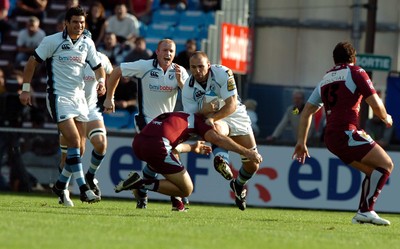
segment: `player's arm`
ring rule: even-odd
[[[310,157],[308,151],[306,144],[308,136],[308,133],[311,125],[313,113],[314,114],[321,108],[308,102],[307,102],[302,112],[301,113],[300,119],[298,127],[298,134],[297,143],[295,147],[295,150],[292,156],[293,159],[295,159],[300,162],[304,164],[306,157]]]
[[[32,105],[31,99],[30,88],[30,83],[34,74],[36,68],[39,63],[35,58],[34,56],[30,56],[24,68],[23,77],[23,82],[22,91],[19,97],[21,104],[26,105]]]
[[[259,163],[262,161],[262,156],[255,151],[256,150],[248,149],[246,148],[237,143],[230,138],[226,136],[220,135],[216,130],[212,129],[209,129],[204,135],[204,139],[209,142],[229,151],[235,152],[246,157],[250,160],[254,162]]]
[[[212,124],[216,121],[224,118],[230,115],[235,112],[237,104],[237,95],[233,95],[224,100],[225,101],[225,105],[219,110],[213,113],[208,115],[207,122],[208,124]]]
[[[205,141],[196,141],[195,143],[191,144],[186,143],[182,143],[177,146],[176,146],[174,150],[179,153],[184,153],[193,152],[199,154],[206,154],[208,155],[212,151],[211,147],[205,144]]]
[[[107,89],[106,98],[103,105],[105,108],[105,112],[108,113],[114,112],[115,109],[114,98],[115,91],[117,87],[119,82],[122,75],[122,72],[120,67],[116,67],[110,75],[110,76],[107,81]]]
[[[374,114],[378,117],[385,123],[387,127],[391,127],[393,123],[393,121],[391,115],[388,114],[384,105],[381,99],[378,95],[379,94],[374,93],[365,99],[366,103],[372,108]]]
[[[105,67],[100,66],[100,67],[95,70],[94,69],[96,79],[97,79],[98,84],[97,85],[97,92],[99,96],[101,96],[105,94],[106,89],[105,84],[105,80],[106,74],[104,68]]]

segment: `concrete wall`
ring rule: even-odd
[[[254,73],[251,81],[260,84],[313,87],[319,81],[326,71],[333,66],[332,51],[337,42],[345,40],[353,42],[351,28],[353,21],[353,10],[351,6],[354,1],[348,0],[329,1],[325,0],[256,0],[256,30],[255,34]],[[377,29],[374,48],[375,54],[387,55],[392,57],[392,70],[399,70],[399,38],[400,0],[379,0],[378,4],[377,17]],[[387,72],[374,71],[372,77],[377,89],[386,90],[386,82]],[[362,30],[358,53],[364,53],[365,41],[365,29]],[[360,14],[360,23],[364,26],[367,19],[367,10],[362,8]],[[362,5],[368,1],[361,1]]]

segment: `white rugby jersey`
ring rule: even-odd
[[[98,99],[97,96],[97,90],[96,90],[98,82],[97,82],[94,71],[93,71],[89,65],[90,64],[87,64],[84,71],[84,83],[85,83],[84,87],[85,95],[89,109],[90,111],[91,109],[96,107]],[[98,56],[99,55],[101,59],[101,63],[107,75],[111,74],[113,67],[108,57],[102,53],[98,52]]]
[[[73,45],[72,41],[65,30],[63,32],[59,32],[49,36],[45,37],[35,51],[34,56],[37,61],[40,62],[46,61],[47,77],[47,92],[68,97],[78,96],[83,93],[84,82],[83,80],[86,63],[90,65],[93,70],[99,68],[101,64],[101,60],[97,55],[95,46],[92,39],[82,34],[77,41]]]
[[[165,73],[159,65],[156,59],[151,59],[149,60],[140,60],[132,62],[121,63],[120,67],[122,72],[122,77],[136,77],[138,80],[138,105],[139,113],[142,113],[146,118],[147,123],[162,113],[171,112],[174,110],[176,104],[179,86],[175,74],[175,67],[179,65],[172,63]],[[184,83],[189,77],[187,72],[181,65],[180,68],[182,80]]]
[[[234,78],[233,73],[230,69],[222,65],[218,65],[212,64],[210,70],[208,78],[207,83],[205,90],[192,76],[188,79],[184,85],[182,92],[182,101],[183,107],[185,112],[191,113],[195,113],[199,111],[200,102],[202,102],[205,94],[215,95],[224,100],[232,96],[237,95],[238,97],[236,111],[227,117],[224,118],[224,120],[229,119],[234,119],[240,117],[248,116],[245,106],[242,104],[238,94],[236,84]],[[211,91],[215,94],[210,94]]]

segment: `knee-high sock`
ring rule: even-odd
[[[235,181],[237,185],[242,186],[243,186],[247,183],[249,179],[251,179],[254,174],[250,173],[247,172],[243,167],[244,166],[242,166],[239,171],[239,173]]]
[[[63,169],[61,171],[57,181],[55,185],[57,189],[66,189],[68,185],[71,178],[72,172],[70,165],[66,164],[65,164]]]
[[[217,145],[212,145],[212,151],[214,155],[214,157],[217,156],[221,156],[228,164],[229,162],[229,152],[226,150],[216,146]]]
[[[68,148],[67,153],[66,163],[70,166],[71,171],[79,187],[80,187],[87,184],[84,178],[83,169],[80,156],[80,149],[78,148]]]
[[[359,208],[360,212],[374,211],[374,206],[378,197],[381,192],[382,189],[386,183],[390,175],[390,173],[386,170],[382,168],[377,168],[372,172],[370,177],[366,176],[362,184],[362,190],[360,200]]]
[[[158,174],[150,169],[148,165],[146,164],[142,171],[144,180],[149,179],[147,180],[152,180],[157,178]],[[141,192],[142,195],[146,194],[148,192],[148,188],[143,188],[138,191]],[[158,189],[158,186],[157,187]]]
[[[101,155],[95,152],[94,148],[92,151],[91,162],[91,164],[88,170],[88,173],[94,176],[99,168],[104,159],[105,155]]]

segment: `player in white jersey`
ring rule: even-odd
[[[121,63],[120,67],[116,67],[107,82],[107,91],[106,98],[104,102],[105,112],[114,112],[115,106],[113,99],[114,93],[119,81],[120,77],[136,77],[138,80],[138,114],[135,118],[136,127],[138,132],[143,129],[146,124],[159,115],[166,112],[172,112],[175,107],[178,95],[178,88],[182,88],[184,83],[189,76],[184,68],[172,62],[174,58],[176,50],[175,42],[169,39],[164,39],[159,42],[156,52],[158,59],[142,60],[131,62]],[[146,208],[147,204],[147,191],[134,193],[137,200],[137,208]],[[144,178],[156,178],[157,174],[146,165],[143,170],[143,174]]]
[[[224,105],[217,108],[207,116],[207,123],[216,125],[220,119],[224,121],[229,125],[229,136],[237,143],[247,148],[257,150],[257,146],[251,126],[251,121],[246,111],[245,107],[240,101],[235,82],[233,72],[227,67],[220,65],[211,65],[207,55],[203,52],[197,51],[190,58],[190,70],[192,74],[183,87],[182,96],[183,107],[185,112],[193,113],[201,111],[198,107],[203,106],[204,95],[214,96],[220,99]],[[214,168],[229,181],[231,179],[230,186],[235,194],[235,201],[240,210],[245,210],[246,206],[245,198],[247,190],[243,187],[259,168],[259,164],[251,161],[241,155],[242,162],[242,166],[239,171],[237,178],[232,180],[233,176],[228,163],[229,159],[227,151],[217,147],[213,146],[214,160]]]
[[[90,141],[93,146],[93,149],[91,153],[91,164],[85,176],[86,182],[96,195],[101,196],[101,192],[97,181],[94,177],[102,162],[105,156],[107,147],[107,139],[103,116],[100,109],[97,104],[98,100],[98,96],[101,96],[105,94],[105,87],[103,92],[98,92],[98,83],[96,79],[95,74],[88,63],[84,71],[84,81],[85,85],[84,87],[85,95],[89,110],[88,121],[86,125],[86,136]],[[108,57],[102,53],[98,52],[99,57],[107,75],[111,74],[113,67]],[[67,153],[67,147],[66,142],[62,135],[60,135],[60,142],[61,154],[60,169],[63,169],[65,160]],[[85,142],[82,143],[82,155],[85,150]]]
[[[80,189],[80,199],[85,202],[96,202],[101,199],[89,188],[84,177],[81,160],[81,153],[82,145],[86,131],[85,127],[88,117],[89,112],[85,97],[83,75],[86,64],[89,64],[94,71],[99,85],[98,91],[104,91],[105,72],[100,59],[96,52],[96,48],[92,39],[83,34],[85,23],[86,12],[80,7],[73,7],[68,10],[65,17],[65,27],[64,31],[45,37],[42,42],[36,49],[33,56],[30,57],[25,67],[23,78],[24,82],[20,100],[23,105],[31,105],[30,82],[33,76],[36,66],[46,60],[46,65],[48,78],[47,83],[47,104],[48,110],[51,116],[56,123],[60,132],[67,141],[67,156],[65,161],[65,165],[56,183],[52,189],[54,193],[58,195],[63,203],[67,205],[72,203],[69,197],[69,193],[66,187],[66,183],[70,176],[73,175]]]

